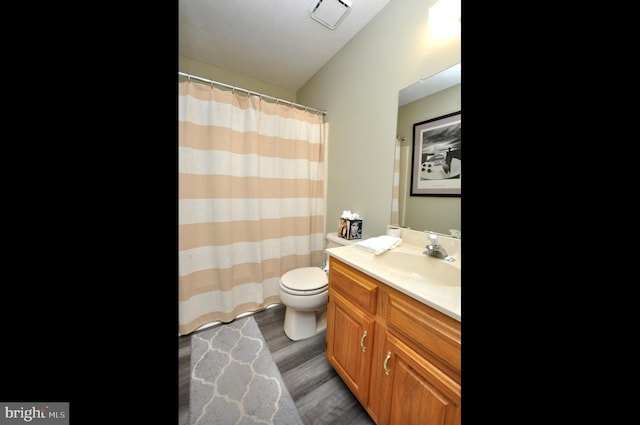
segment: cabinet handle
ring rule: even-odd
[[[383,368],[385,373],[385,375],[389,375],[388,364],[388,362],[391,357],[391,351],[388,352],[383,364]]]
[[[361,338],[360,343],[361,350],[362,352],[366,352],[366,347],[364,345],[364,339],[365,339],[367,335],[367,331],[365,330]]]

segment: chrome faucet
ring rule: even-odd
[[[425,248],[427,249],[422,253],[424,254],[438,258],[444,259],[446,261],[451,262],[455,260],[455,258],[448,255],[447,251],[439,244],[439,240],[438,235],[434,234],[435,233],[430,233],[429,238],[430,242]]]

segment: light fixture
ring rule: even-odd
[[[310,11],[310,17],[331,30],[335,29],[350,12],[352,0],[313,0]]]
[[[428,12],[429,16],[429,25],[435,33],[442,35],[452,35],[460,31],[461,17],[461,0],[438,0],[435,4],[431,6]]]

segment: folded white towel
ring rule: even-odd
[[[356,243],[355,245],[361,248],[374,253],[375,255],[379,255],[385,252],[398,246],[402,243],[402,239],[398,237],[395,237],[387,235],[381,235],[383,236],[374,237],[363,240]]]

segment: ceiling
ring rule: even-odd
[[[333,31],[310,17],[310,10],[319,0],[179,0],[178,43],[179,55],[294,91],[299,89],[351,39],[388,4],[390,0],[351,0],[351,11]]]

